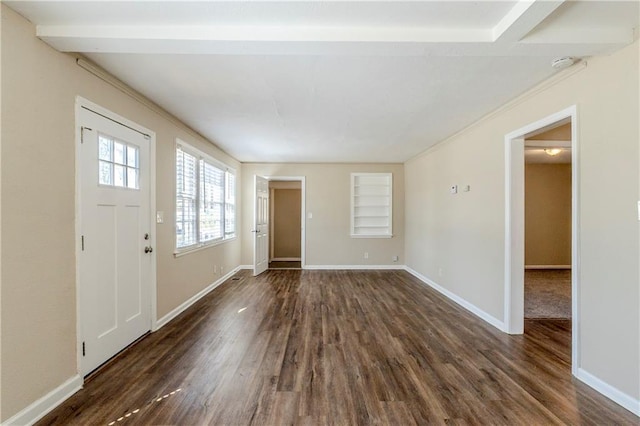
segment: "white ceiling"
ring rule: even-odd
[[[550,65],[553,58],[567,55],[579,58],[608,54],[632,42],[640,20],[639,1],[384,1],[246,1],[40,1],[4,1],[37,25],[37,35],[59,51],[80,52],[191,126],[242,162],[402,162],[442,140],[556,72]]]

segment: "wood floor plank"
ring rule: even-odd
[[[245,270],[210,293],[162,329],[129,348],[88,379],[84,388],[42,419],[38,425],[311,425],[432,425],[457,424],[516,425],[591,424],[638,425],[637,417],[571,377],[571,321],[562,320],[525,321],[525,335],[513,337],[497,330],[402,271],[339,271],[271,270],[255,278]]]

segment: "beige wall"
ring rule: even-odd
[[[504,316],[505,161],[504,138],[506,134],[575,104],[578,110],[577,132],[579,148],[580,276],[580,368],[637,400],[640,396],[640,381],[639,243],[636,205],[640,191],[639,182],[638,76],[639,46],[638,42],[611,56],[588,60],[588,66],[577,65],[578,72],[550,86],[546,83],[503,110],[491,115],[431,150],[405,163],[406,187],[406,249],[407,265],[499,320]],[[471,192],[451,196],[448,192],[449,185],[456,184],[471,184]]]
[[[310,266],[317,265],[393,265],[392,256],[399,256],[398,266],[404,264],[404,177],[402,164],[243,164],[242,167],[243,223],[245,230],[250,230],[253,222],[253,209],[248,207],[254,205],[253,196],[253,176],[306,176],[306,212],[314,217],[306,220],[306,264]],[[394,237],[389,239],[350,239],[350,177],[351,172],[393,172],[393,229]],[[244,231],[242,243],[242,263],[248,265],[253,263],[253,247],[252,234]],[[369,252],[369,258],[364,260],[364,252]]]
[[[1,130],[2,145],[1,172],[2,209],[1,280],[2,284],[1,317],[1,419],[5,420],[57,387],[76,374],[76,357],[75,194],[75,121],[74,108],[77,94],[157,133],[157,209],[165,212],[165,223],[158,226],[154,238],[157,255],[157,297],[158,317],[163,316],[215,280],[213,265],[218,264],[228,271],[240,264],[240,240],[174,259],[175,183],[175,138],[178,137],[238,169],[240,179],[240,165],[175,120],[169,120],[77,66],[73,57],[59,53],[37,39],[32,25],[2,4],[2,91]]]
[[[527,140],[543,140],[566,141],[571,141],[571,123],[567,123],[565,124],[554,128],[547,131],[527,138]]]
[[[271,236],[273,240],[273,258],[301,258],[301,189],[286,189],[274,188],[272,193],[274,198],[270,201],[273,207],[273,232]]]
[[[571,164],[525,164],[525,266],[535,266],[571,265]]]
[[[269,181],[269,188],[272,189],[301,189],[301,181]]]

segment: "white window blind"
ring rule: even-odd
[[[178,144],[176,150],[176,250],[182,251],[203,246],[235,237],[235,171],[192,148],[183,144]]]
[[[235,232],[236,226],[235,222],[236,218],[236,190],[235,175],[227,171],[226,174],[225,209],[225,238],[230,238],[235,236]]]
[[[179,146],[176,152],[176,172],[177,178],[176,187],[176,244],[178,248],[187,247],[197,243],[196,233],[197,225],[197,216],[196,209],[197,201],[196,190],[197,182],[196,163],[197,165],[196,157],[185,152]]]
[[[223,216],[225,181],[225,172],[203,160],[200,160],[200,215],[199,219],[200,241],[205,242],[223,238]]]
[[[351,237],[358,238],[392,238],[392,173],[352,173],[351,178]]]

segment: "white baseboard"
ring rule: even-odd
[[[269,261],[301,261],[301,258],[299,257],[283,257],[279,258],[274,258]]]
[[[451,300],[485,321],[492,325],[501,331],[505,331],[506,330],[504,322],[499,320],[457,295],[444,288],[433,281],[407,266],[405,270],[429,286]]]
[[[313,270],[404,270],[406,266],[397,264],[387,265],[308,265],[308,264],[304,266],[304,269]]]
[[[156,331],[168,323],[177,316],[183,312],[199,300],[239,271],[239,270],[244,268],[241,266],[235,268],[222,277],[217,280],[187,300],[164,316],[156,321],[155,325],[152,331]]]
[[[640,400],[637,400],[584,370],[585,369],[578,368],[576,377],[583,382],[594,389],[613,401],[631,412],[640,418]]]
[[[53,390],[41,398],[37,400],[4,422],[3,425],[32,425],[42,418],[51,411],[83,387],[83,381],[80,375],[75,375]]]
[[[525,269],[538,270],[559,269],[572,269],[571,265],[525,265]]]
[[[243,270],[251,270],[253,269],[253,265],[240,265],[238,268],[238,269]]]

